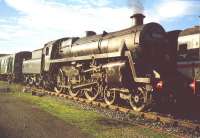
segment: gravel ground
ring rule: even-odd
[[[43,111],[38,108],[37,107],[18,99],[18,98],[13,97],[6,94],[0,94],[0,138],[78,138],[91,137],[88,135],[83,133],[77,128],[53,116],[48,113]]]
[[[200,138],[200,131],[191,130],[191,129],[174,126],[173,124],[164,124],[164,123],[152,120],[149,120],[126,113],[121,112],[99,107],[94,105],[91,105],[84,103],[71,100],[62,100],[62,98],[57,97],[53,97],[59,100],[61,100],[65,102],[69,105],[70,104],[85,110],[88,110],[93,111],[106,116],[106,117],[118,120],[123,121],[127,123],[136,124],[142,127],[147,128],[145,127],[155,129],[159,131],[163,131],[165,133],[171,134],[175,136],[186,138]]]

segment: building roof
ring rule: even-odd
[[[194,26],[193,28],[189,28],[184,30],[180,33],[180,36],[185,36],[189,35],[196,34],[200,33],[200,26]]]

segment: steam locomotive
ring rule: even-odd
[[[99,99],[104,99],[105,103],[109,105],[117,103],[122,99],[128,101],[133,110],[138,111],[142,111],[152,107],[152,105],[158,103],[162,96],[166,98],[171,94],[167,91],[163,90],[163,81],[167,84],[171,85],[170,78],[178,73],[176,65],[177,59],[177,45],[180,31],[166,32],[160,24],[154,23],[143,24],[143,19],[145,16],[141,14],[135,14],[131,17],[135,24],[130,28],[115,32],[110,33],[104,32],[99,35],[92,31],[88,31],[86,37],[81,38],[77,37],[67,37],[46,43],[43,48],[30,52],[22,52],[12,55],[0,57],[0,76],[6,76],[12,80],[18,80],[22,79],[24,83],[32,86],[41,87],[48,89],[53,89],[59,93],[66,93],[73,97],[80,96],[84,96],[91,101]],[[19,57],[19,59],[11,57]]]

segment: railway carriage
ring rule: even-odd
[[[1,79],[5,80],[8,79],[9,75],[12,75],[13,71],[14,61],[14,55],[8,55],[6,56],[0,57],[0,69]]]
[[[15,54],[9,55],[8,55],[0,57],[0,75],[1,79],[11,81],[9,82],[14,81],[21,81],[23,80],[22,69],[22,64],[23,60],[29,57],[30,56],[30,52],[20,52]]]
[[[178,51],[177,56],[178,56],[177,67],[178,72],[184,76],[184,81],[182,87],[191,93],[196,96],[200,96],[200,26],[196,26],[192,28],[189,28],[181,32],[178,38],[178,43],[177,47]]]

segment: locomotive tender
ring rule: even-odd
[[[68,37],[49,42],[43,48],[32,52],[32,58],[23,62],[23,71],[25,83],[32,85],[41,86],[48,88],[53,87],[56,92],[62,93],[67,93],[73,97],[84,94],[86,98],[92,101],[102,97],[108,105],[113,104],[121,99],[128,100],[132,108],[136,111],[141,111],[152,106],[154,95],[157,95],[157,91],[162,87],[161,74],[167,65],[166,58],[167,52],[165,49],[167,45],[166,33],[162,26],[156,23],[143,24],[144,15],[140,14],[136,14],[131,17],[135,22],[134,26],[120,31],[109,33],[105,32],[100,35],[96,35],[96,33],[91,31],[87,32],[87,36],[82,38],[74,37]]]

